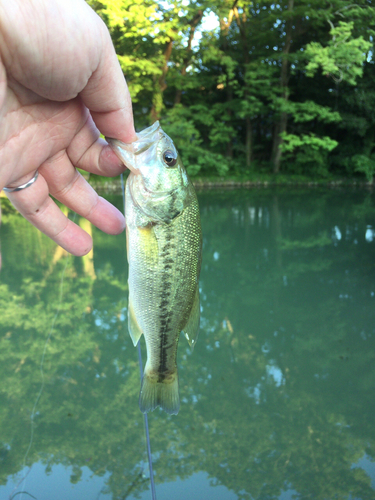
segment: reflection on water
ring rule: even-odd
[[[374,194],[363,191],[256,190],[200,193],[204,239],[201,281],[202,323],[199,339],[193,353],[182,338],[179,351],[181,409],[177,418],[155,410],[149,420],[158,499],[254,499],[261,500],[320,499],[373,499],[375,495],[375,209]],[[110,237],[93,228],[94,252],[86,258],[71,258],[14,214],[4,202],[0,232],[2,259],[0,278],[0,374],[1,378],[0,433],[0,499],[35,497],[40,500],[54,498],[130,499],[150,497],[142,415],[138,409],[139,376],[137,354],[126,331],[127,309],[127,268],[124,253],[124,236]],[[42,382],[40,365],[45,348],[43,392],[37,402]],[[121,207],[121,197],[111,200]],[[34,418],[29,420],[37,400]]]

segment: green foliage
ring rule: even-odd
[[[319,150],[321,149],[329,151],[333,149],[337,146],[337,142],[333,140],[328,137],[322,137],[322,138],[312,135],[313,134],[307,135],[298,136],[291,134],[285,134],[282,136],[283,140],[282,149],[286,152],[294,152],[298,148],[304,147],[305,148],[310,148],[313,150]]]
[[[341,121],[341,115],[337,112],[326,106],[320,105],[312,101],[298,102],[294,102],[279,98],[274,100],[274,102],[280,111],[284,111],[292,116],[295,123],[300,123],[309,122],[313,120],[317,120],[323,123],[336,123]]]
[[[365,175],[368,182],[372,182],[373,178],[375,174],[375,158],[370,158],[364,155],[357,154],[352,157],[350,161],[352,165],[354,172],[359,172]]]
[[[245,65],[244,85],[236,87],[236,95],[240,100],[237,107],[237,116],[241,119],[245,119],[249,117],[253,118],[259,114],[265,113],[270,103],[275,103],[278,99],[279,93],[277,85],[277,79],[275,76],[275,68],[271,65],[266,64],[255,61]]]
[[[338,142],[327,136],[323,137],[318,137],[312,134],[307,135],[305,134],[300,135],[286,134],[282,134],[283,142],[281,145],[282,151],[286,153],[283,158],[283,162],[288,162],[288,172],[297,173],[309,174],[313,177],[328,177],[328,152],[332,151],[337,146]]]
[[[229,168],[229,163],[223,155],[216,153],[211,153],[207,148],[203,147],[203,140],[197,125],[202,124],[212,128],[212,137],[211,141],[220,140],[220,132],[222,135],[222,140],[227,143],[228,137],[224,126],[220,128],[220,121],[218,126],[213,126],[212,120],[212,116],[206,114],[204,109],[198,105],[191,109],[187,109],[180,105],[171,109],[162,122],[162,125],[167,134],[173,137],[188,173],[192,177],[199,173],[225,175]]]
[[[368,179],[371,175],[371,163],[354,160],[355,168],[348,168],[348,159],[359,155],[370,159],[375,152],[375,141],[372,136],[375,80],[373,68],[375,8],[370,2],[337,0],[331,3],[321,0],[290,2],[283,0],[276,4],[268,0],[229,2],[225,0],[218,2],[158,2],[154,0],[90,0],[89,2],[107,24],[134,103],[134,113],[137,129],[143,128],[159,118],[180,147],[180,153],[191,175],[210,176],[246,175],[270,171],[275,158],[281,159],[281,172],[303,172],[313,176],[324,174],[353,175]],[[209,27],[203,22],[209,17],[218,19],[216,25]],[[347,155],[348,144],[353,144]]]
[[[306,67],[306,73],[308,77],[313,77],[320,67],[324,75],[332,77],[337,82],[345,81],[354,86],[358,78],[362,76],[363,72],[363,64],[372,45],[371,41],[367,41],[361,36],[356,38],[352,38],[352,34],[354,27],[354,22],[346,22],[340,21],[337,27],[332,27],[330,33],[331,39],[325,48],[318,42],[312,42],[307,45],[305,49],[305,54],[309,62]]]

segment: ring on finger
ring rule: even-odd
[[[19,186],[13,188],[9,187],[3,187],[3,190],[8,193],[16,192],[27,188],[34,184],[37,179],[39,174],[38,170],[37,169],[33,177],[27,182],[26,183]]]

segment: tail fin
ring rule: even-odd
[[[145,371],[143,376],[139,400],[139,406],[142,412],[145,413],[152,411],[159,406],[165,411],[170,414],[177,414],[180,406],[178,383],[178,375],[176,370],[175,375],[171,381],[158,382],[149,377]]]

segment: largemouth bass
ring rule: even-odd
[[[143,334],[146,342],[147,360],[141,385],[139,404],[141,411],[145,413],[153,410],[159,406],[169,414],[177,414],[179,410],[179,399],[178,378],[176,358],[180,332],[184,333],[190,345],[194,346],[198,335],[200,311],[198,282],[200,273],[202,240],[199,210],[195,189],[189,179],[173,142],[161,128],[158,121],[137,135],[137,140],[130,144],[125,144],[117,140],[107,139],[117,155],[130,170],[125,189],[125,208],[129,273],[128,330],[135,346]]]

